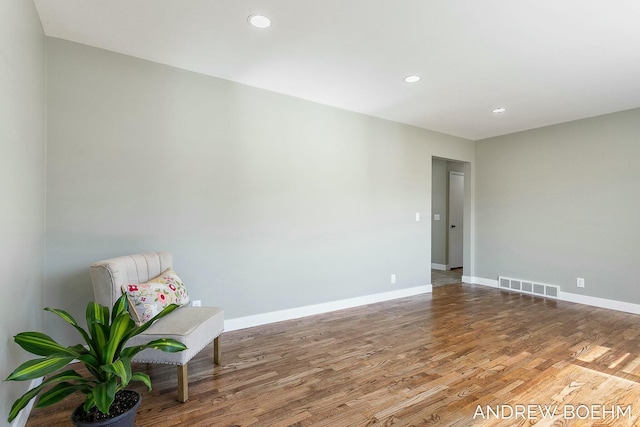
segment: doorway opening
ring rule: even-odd
[[[469,232],[465,228],[465,217],[468,213],[468,198],[464,196],[468,189],[468,175],[468,169],[470,164],[446,159],[434,158],[432,160],[432,213],[431,220],[432,228],[431,239],[432,257],[431,261],[432,277],[431,281],[434,286],[453,283],[461,283],[465,264],[465,235]]]

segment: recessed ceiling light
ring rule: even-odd
[[[256,14],[255,14],[248,16],[248,22],[253,26],[257,28],[266,28],[270,27],[271,23],[270,19],[265,16]]]
[[[500,107],[494,109],[493,108],[492,113],[504,113],[506,110],[506,108]]]
[[[422,78],[419,76],[415,75],[411,75],[404,78],[404,81],[408,83],[413,83],[417,82]]]

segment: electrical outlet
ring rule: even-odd
[[[201,300],[193,300],[191,305],[194,307],[201,307]]]
[[[586,287],[585,286],[585,279],[583,278],[577,278],[577,287],[582,288]]]
[[[395,284],[396,282],[396,274],[391,274],[391,284]]]

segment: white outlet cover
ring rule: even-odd
[[[440,214],[434,214],[434,219],[435,221],[439,221],[440,219]]]
[[[420,214],[418,211],[415,216],[417,222],[421,221],[420,220]]]

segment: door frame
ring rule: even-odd
[[[432,163],[434,159],[462,164],[462,170],[465,176],[464,185],[464,207],[463,220],[464,224],[463,237],[463,274],[462,279],[464,283],[472,283],[475,279],[475,264],[474,235],[475,231],[474,220],[475,191],[474,184],[475,165],[472,159],[458,158],[454,157],[431,155]],[[432,203],[431,206],[430,238],[433,239],[433,214],[441,212],[434,212]],[[429,273],[433,265],[430,250],[429,267]],[[433,195],[433,181],[431,184],[431,195]],[[431,240],[429,246],[433,243]],[[443,264],[442,267],[447,267]]]

